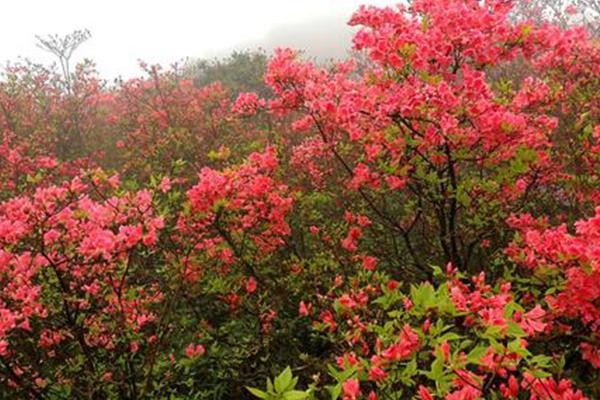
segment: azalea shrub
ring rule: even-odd
[[[279,49],[268,59],[236,55],[229,65],[198,66],[203,75],[194,78],[193,70],[143,65],[144,76],[110,85],[97,76],[91,61],[78,66],[71,75],[28,63],[6,67],[0,85],[0,398],[15,399],[434,399],[464,400],[487,399],[576,400],[600,398],[600,43],[588,27],[544,21],[542,14],[517,14],[527,5],[498,0],[416,0],[393,7],[362,6],[348,22],[357,28],[352,44],[360,58],[319,66],[291,49]],[[264,68],[263,84],[254,80],[257,67]],[[206,80],[223,69],[222,82]],[[577,20],[571,7],[562,21]],[[246,83],[233,73],[251,74]]]

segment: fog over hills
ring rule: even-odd
[[[208,52],[201,56],[209,58],[226,56],[235,50],[255,49],[260,48],[270,52],[279,47],[288,47],[303,51],[306,57],[313,57],[319,61],[324,61],[332,59],[341,59],[346,57],[352,45],[352,34],[357,29],[347,25],[347,17],[340,15],[330,15],[299,23],[274,26],[262,39],[242,42],[238,45],[226,48],[216,52]]]
[[[310,51],[309,55],[323,60],[343,57],[349,47],[352,28],[348,27],[347,22],[360,5],[366,3],[381,6],[397,4],[395,0],[305,0],[298,2],[275,0],[259,0],[252,2],[237,0],[206,1],[170,0],[105,0],[101,2],[78,2],[71,0],[55,0],[51,2],[39,0],[22,0],[3,4],[4,15],[8,16],[0,26],[0,35],[8,40],[0,41],[0,64],[22,57],[44,63],[52,62],[53,58],[35,46],[35,35],[67,34],[77,29],[89,29],[93,37],[78,49],[73,61],[89,58],[96,62],[101,75],[109,79],[119,76],[126,78],[140,75],[138,60],[166,65],[187,59],[198,59],[229,55],[233,49],[249,49],[261,47],[268,51],[276,47],[292,47]]]

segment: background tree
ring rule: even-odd
[[[222,58],[193,60],[189,62],[183,67],[185,76],[191,79],[195,85],[201,87],[219,81],[225,86],[231,90],[231,95],[235,97],[238,93],[245,92],[255,92],[262,97],[267,97],[270,93],[268,87],[264,83],[263,78],[268,61],[268,57],[265,51],[261,49],[249,50],[235,51],[229,56]]]
[[[56,34],[52,34],[45,37],[36,35],[37,45],[39,48],[52,54],[58,59],[63,76],[67,92],[72,92],[71,82],[73,78],[71,68],[71,59],[75,51],[85,42],[91,38],[91,34],[89,30],[85,29],[83,30],[76,30],[69,34],[63,36]]]

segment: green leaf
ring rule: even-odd
[[[516,339],[510,342],[509,342],[507,347],[509,351],[510,351],[522,357],[526,357],[532,354],[526,349],[522,347],[520,339]]]
[[[453,332],[449,332],[444,334],[443,335],[436,339],[436,343],[440,344],[444,342],[445,341],[451,341],[460,339],[463,337]]]
[[[327,388],[330,392],[331,396],[331,400],[337,400],[339,397],[342,391],[342,385],[343,384],[339,383],[338,384],[334,386],[330,386]]]
[[[405,368],[402,372],[399,378],[401,382],[405,385],[410,387],[414,385],[414,381],[412,378],[417,372],[418,370],[417,363],[415,359],[413,359],[409,362],[408,362]]]
[[[293,390],[291,391],[287,391],[283,396],[284,400],[302,400],[307,398],[308,397],[308,393],[304,391]]]
[[[487,327],[487,328],[483,336],[484,337],[491,339],[501,338],[501,333],[503,329],[501,326],[495,325],[494,325]]]
[[[431,365],[431,369],[432,370],[427,373],[428,378],[435,381],[440,381],[443,376],[444,372],[444,365],[443,358],[438,357]]]
[[[545,371],[541,370],[529,370],[528,372],[534,377],[539,379],[546,378],[552,376],[551,374]]]
[[[250,387],[246,387],[247,390],[254,396],[258,398],[265,399],[267,398],[267,393],[264,392],[258,389]]]
[[[485,355],[487,351],[487,346],[478,346],[471,350],[467,356],[467,361],[470,363],[477,364],[481,365],[482,364],[481,360]]]
[[[523,329],[516,323],[512,321],[508,321],[508,328],[506,332],[507,335],[510,336],[514,337],[519,338],[527,336],[527,335]]]
[[[456,200],[462,205],[466,207],[470,207],[471,203],[471,199],[467,193],[461,188],[458,189],[456,196]]]
[[[283,393],[288,390],[293,381],[292,378],[292,372],[289,366],[277,377],[276,376],[274,383],[276,393]]]
[[[412,359],[411,361],[407,363],[406,367],[402,374],[405,377],[410,377],[414,376],[417,371],[417,363],[415,359]]]
[[[535,364],[536,366],[541,368],[545,368],[549,366],[552,360],[552,357],[547,356],[543,355],[536,355],[529,360],[530,364]]]
[[[436,305],[435,292],[433,286],[429,283],[424,283],[417,286],[411,286],[411,295],[413,302],[417,308],[427,308]]]

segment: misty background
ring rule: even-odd
[[[35,35],[66,34],[78,29],[89,29],[92,35],[75,53],[73,64],[85,58],[93,60],[102,77],[110,79],[120,76],[128,78],[140,75],[139,60],[166,66],[174,62],[228,56],[232,51],[262,48],[268,52],[277,47],[289,47],[306,51],[306,55],[322,60],[343,58],[350,48],[353,29],[346,24],[352,14],[366,0],[319,0],[289,1],[259,0],[250,2],[241,0],[199,1],[173,0],[169,1],[107,0],[102,2],[65,0],[51,1],[22,0],[17,2],[4,2],[2,11],[5,17],[0,25],[0,62],[4,64],[26,58],[38,63],[51,63],[55,58],[36,46]],[[398,1],[380,0],[367,0],[368,5],[394,5]]]

